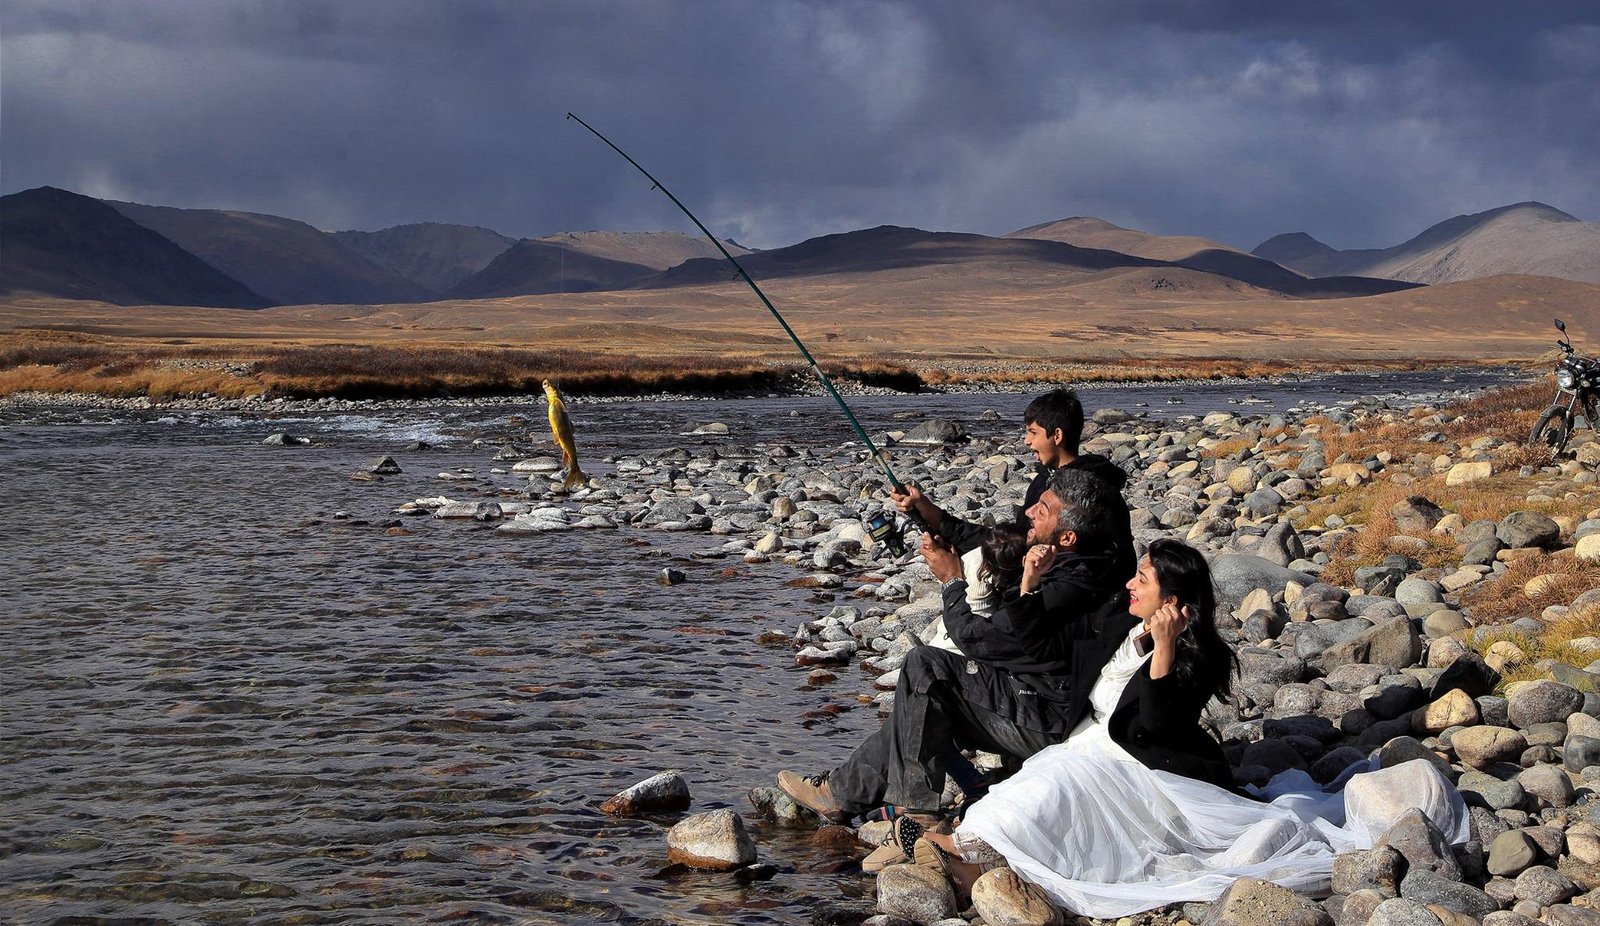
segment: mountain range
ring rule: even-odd
[[[100,200],[47,187],[0,197],[0,296],[58,297],[126,305],[181,305],[252,308],[274,305],[382,305],[704,286],[728,281],[733,271],[710,242],[679,233],[575,232],[519,241],[479,227],[424,222],[376,231],[323,231],[289,218],[226,210],[185,209]],[[1524,203],[1441,222],[1402,245],[1383,250],[1337,251],[1302,233],[1276,236],[1249,253],[1207,238],[1153,235],[1084,216],[1028,227],[1001,237],[885,226],[814,238],[788,247],[758,252],[723,242],[757,280],[789,278],[875,280],[886,286],[969,288],[980,283],[1018,287],[1081,285],[1199,299],[1273,297],[1328,299],[1359,297],[1501,273],[1528,273],[1600,282],[1600,223],[1585,223],[1547,205]]]
[[[1456,282],[1507,273],[1543,275],[1584,282],[1600,282],[1600,222],[1585,222],[1543,203],[1525,202],[1442,221],[1400,245],[1384,249],[1337,250],[1302,232],[1276,236],[1255,247],[1253,254],[1311,276],[1354,274],[1430,284]]]

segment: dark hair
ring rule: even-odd
[[[991,529],[981,544],[981,564],[978,575],[987,581],[991,587],[997,590],[1007,590],[1020,585],[1023,558],[1028,548],[1026,527],[1014,522],[1003,522]]]
[[[1090,552],[1091,548],[1108,539],[1110,535],[1112,505],[1110,501],[1112,490],[1103,479],[1085,470],[1062,467],[1051,473],[1046,489],[1056,495],[1062,506],[1057,525],[1057,534],[1067,530],[1075,532],[1080,540],[1079,552]]]
[[[1176,596],[1181,606],[1188,606],[1192,613],[1186,632],[1178,637],[1173,671],[1182,682],[1200,681],[1218,700],[1228,700],[1232,677],[1240,670],[1237,655],[1218,633],[1215,622],[1216,598],[1211,572],[1203,554],[1184,542],[1163,538],[1151,542],[1148,557],[1162,594]]]
[[[1048,433],[1061,429],[1065,449],[1074,455],[1078,453],[1084,425],[1084,409],[1074,389],[1057,388],[1032,400],[1024,412],[1024,424],[1037,424]]]

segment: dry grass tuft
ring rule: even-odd
[[[1568,604],[1584,591],[1600,586],[1600,566],[1580,561],[1567,550],[1555,554],[1539,553],[1526,556],[1510,563],[1503,574],[1470,587],[1461,602],[1480,624],[1494,624],[1526,616],[1538,617],[1547,606]],[[1533,595],[1528,595],[1524,588],[1531,579],[1542,575],[1557,577]]]
[[[1539,663],[1550,660],[1581,668],[1600,658],[1590,641],[1600,637],[1600,606],[1589,606],[1545,624],[1537,634],[1524,633],[1512,628],[1509,624],[1491,627],[1469,638],[1468,644],[1482,656],[1495,644],[1504,641],[1515,645],[1527,658],[1523,661],[1503,669],[1499,691],[1517,682],[1551,678],[1550,672]],[[1600,693],[1600,687],[1591,685],[1587,690]]]

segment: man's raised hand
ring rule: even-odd
[[[1041,583],[1044,575],[1048,572],[1055,562],[1057,550],[1054,545],[1038,544],[1031,547],[1023,557],[1023,573],[1021,583],[1021,591],[1027,593],[1037,590]]]

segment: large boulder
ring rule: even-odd
[[[1339,666],[1351,663],[1367,663],[1387,666],[1397,669],[1407,668],[1415,664],[1422,652],[1421,638],[1408,617],[1395,617],[1377,624],[1353,638],[1325,649],[1319,659],[1325,672]]]
[[[1560,536],[1560,527],[1553,519],[1541,513],[1530,511],[1517,511],[1508,515],[1497,524],[1495,536],[1507,547],[1515,549],[1532,547],[1549,548],[1557,544]]]
[[[1508,689],[1508,716],[1513,726],[1525,730],[1537,723],[1564,722],[1569,715],[1582,710],[1584,703],[1583,693],[1570,686],[1547,680],[1536,680],[1511,685]]]
[[[963,442],[968,438],[964,430],[958,423],[943,419],[932,419],[917,426],[900,438],[900,443],[907,444],[929,446]]]
[[[1257,588],[1263,588],[1274,594],[1282,592],[1290,581],[1307,587],[1315,582],[1314,577],[1276,564],[1259,556],[1239,553],[1218,555],[1211,563],[1212,574],[1220,597],[1219,604],[1231,611],[1237,608],[1248,593]]]

